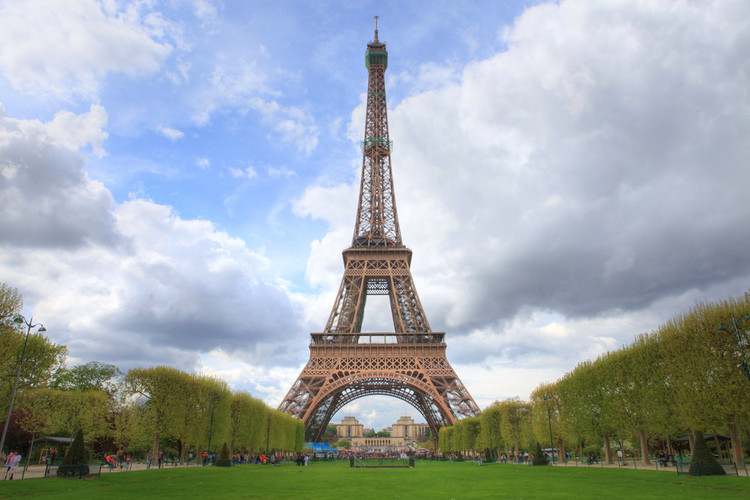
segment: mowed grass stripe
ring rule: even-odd
[[[101,478],[84,480],[64,479],[34,479],[0,483],[0,498],[25,498],[88,499],[119,498],[126,495],[131,498],[204,498],[209,499],[240,498],[297,499],[340,498],[360,500],[375,499],[482,499],[486,498],[533,499],[537,498],[662,499],[750,498],[750,479],[742,477],[688,477],[666,472],[570,467],[566,468],[521,466],[509,464],[492,464],[479,467],[472,463],[418,462],[415,469],[349,469],[348,462],[321,462],[303,468],[294,465],[264,466],[247,465],[230,468],[184,468],[102,474]]]

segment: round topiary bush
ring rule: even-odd
[[[547,459],[542,450],[539,442],[537,442],[536,445],[533,457],[532,465],[536,466],[539,465],[548,465]]]
[[[695,448],[689,468],[689,475],[693,476],[716,475],[725,475],[726,473],[723,467],[718,463],[707,445],[701,432],[695,432]]]
[[[85,449],[83,434],[81,429],[79,429],[62,463],[58,468],[57,473],[57,477],[81,477],[89,474],[88,459],[88,454]]]
[[[231,467],[232,465],[229,455],[227,446],[226,441],[222,447],[220,454],[215,463],[215,466],[220,467]]]

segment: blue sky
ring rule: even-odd
[[[700,301],[739,295],[750,289],[748,174],[750,6],[744,0],[690,3],[674,1],[448,2],[210,2],[53,2],[0,0],[0,278],[24,293],[26,313],[44,322],[52,339],[70,346],[69,362],[103,361],[127,368],[164,364],[217,375],[277,406],[307,360],[309,333],[324,328],[343,271],[340,251],[351,243],[357,196],[366,84],[364,51],[373,34],[375,14],[390,56],[386,78],[397,202],[404,241],[414,252],[412,273],[432,328],[447,332],[449,360],[481,407],[508,396],[526,398],[539,383],[556,380],[579,362],[625,344]],[[365,398],[342,410],[377,428],[392,424],[401,413],[416,414],[395,399]],[[382,303],[368,301],[367,328],[390,328]]]

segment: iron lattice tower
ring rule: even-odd
[[[333,415],[351,401],[370,395],[386,395],[398,398],[410,404],[422,414],[436,439],[440,426],[453,424],[460,417],[480,415],[480,410],[447,360],[444,333],[432,332],[414,286],[410,270],[412,251],[403,245],[397,214],[392,174],[384,76],[388,60],[386,45],[378,41],[377,18],[374,41],[367,45],[365,60],[369,75],[360,194],[352,245],[343,251],[344,275],[324,332],[311,334],[310,359],[278,408],[305,421],[307,440],[320,440]],[[394,333],[361,333],[367,295],[389,295]]]

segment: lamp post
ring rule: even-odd
[[[750,314],[746,314],[736,320],[733,315],[731,325],[733,327],[739,349],[742,357],[741,366],[744,373],[750,381],[750,366],[748,362],[746,354],[743,348],[743,340],[738,327],[743,321],[746,322],[750,321]],[[729,331],[728,327],[731,323],[724,323],[716,329],[720,331]]]
[[[21,315],[16,315],[13,320],[14,323],[27,325],[27,331],[24,342],[23,348],[19,362],[11,399],[7,417],[4,426],[2,437],[0,440],[0,453],[3,450],[15,399],[24,359],[28,341],[30,335],[31,329],[39,326],[37,333],[47,332],[42,323],[33,324],[33,317],[28,321]]]
[[[212,392],[208,394],[211,399],[211,409],[210,426],[209,430],[208,449],[208,453],[211,454],[211,446],[212,432],[214,413],[216,402],[220,399],[220,395]]]
[[[551,413],[549,403],[547,403],[548,415],[548,421],[550,440],[550,448],[553,460],[553,464],[555,461],[555,457],[553,441],[551,425]],[[544,401],[548,401],[552,399],[552,395],[548,395],[542,398]]]

